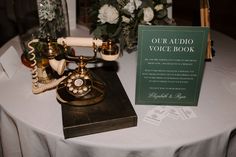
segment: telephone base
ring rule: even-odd
[[[77,106],[65,105],[61,105],[62,114],[63,130],[65,139],[81,136],[93,134],[103,132],[131,127],[135,127],[137,124],[137,116],[133,107],[122,85],[116,72],[113,68],[108,67],[106,68],[95,68],[91,70],[106,83],[106,94],[104,99],[98,103],[94,105],[83,106],[81,107]]]

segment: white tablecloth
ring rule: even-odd
[[[236,41],[218,32],[213,32],[214,47],[216,50],[216,55],[211,62],[207,62],[204,74],[198,106],[190,108],[196,113],[197,118],[186,120],[165,119],[159,126],[152,125],[143,121],[145,114],[156,106],[152,105],[135,105],[134,101],[135,95],[136,59],[136,53],[126,54],[117,61],[119,66],[118,75],[131,101],[138,116],[138,126],[134,127],[90,135],[67,139],[65,140],[63,134],[61,106],[56,100],[56,92],[53,90],[37,95],[32,94],[31,89],[31,75],[29,69],[22,65],[11,79],[2,76],[0,80],[0,108],[1,150],[3,157],[16,157],[20,156],[29,157],[109,157],[210,157],[236,157],[236,63],[236,55],[235,51],[236,47]],[[0,55],[12,44],[21,54],[18,38],[14,38],[1,48]]]

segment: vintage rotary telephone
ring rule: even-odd
[[[60,103],[72,105],[77,106],[83,106],[88,105],[95,104],[103,100],[105,95],[105,83],[94,74],[90,69],[86,68],[87,63],[94,62],[97,58],[97,53],[100,52],[102,60],[111,61],[116,60],[119,56],[119,50],[117,46],[113,44],[111,40],[106,41],[108,42],[103,42],[100,40],[93,40],[90,38],[78,38],[69,37],[65,38],[61,38],[57,40],[59,43],[64,45],[66,51],[68,46],[80,46],[93,47],[93,52],[94,52],[93,56],[70,56],[65,53],[66,60],[71,62],[75,62],[78,66],[74,71],[69,74],[67,78],[60,82],[57,88],[57,99]]]
[[[103,100],[105,93],[105,84],[90,70],[86,67],[87,63],[95,61],[97,57],[97,53],[100,52],[102,60],[111,61],[116,60],[120,55],[118,47],[109,40],[105,42],[89,38],[65,37],[67,38],[58,38],[56,43],[64,47],[64,52],[63,54],[64,58],[59,61],[55,59],[59,54],[55,49],[52,42],[48,39],[48,51],[45,56],[46,56],[48,60],[48,64],[52,69],[58,73],[58,75],[63,75],[64,71],[66,67],[66,62],[75,62],[78,66],[75,70],[69,73],[68,76],[63,76],[58,79],[55,79],[50,82],[45,84],[39,83],[38,74],[39,68],[37,62],[35,58],[34,49],[31,44],[38,41],[38,39],[35,39],[29,42],[28,46],[30,49],[31,59],[33,62],[32,66],[33,68],[32,72],[33,82],[32,90],[34,94],[40,93],[52,88],[57,87],[57,98],[60,103],[79,106],[89,105],[94,104]],[[68,50],[69,50],[70,46],[78,46],[93,47],[94,56],[81,56],[71,55]]]

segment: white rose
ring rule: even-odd
[[[154,13],[152,9],[153,8],[148,7],[147,8],[143,8],[144,18],[143,20],[148,23],[149,22],[154,18]]]
[[[112,6],[106,4],[104,5],[99,9],[99,13],[98,18],[99,18],[98,22],[101,22],[103,24],[107,22],[108,23],[112,24],[116,24],[118,22],[119,18],[119,14],[116,8]]]
[[[127,3],[124,7],[124,9],[128,11],[128,12],[132,14],[134,12],[135,8],[134,3],[132,2]]]
[[[163,4],[160,4],[156,5],[154,9],[157,11],[159,11],[163,9],[164,8]]]
[[[131,22],[130,21],[130,19],[128,17],[124,16],[122,16],[122,22],[127,23]]]
[[[142,2],[141,0],[134,0],[134,2],[136,6],[136,8],[139,8],[141,6]]]
[[[130,0],[129,3],[127,3],[124,7],[124,9],[128,11],[128,12],[132,14],[133,13],[135,9],[137,9],[141,6],[142,2],[141,0]]]

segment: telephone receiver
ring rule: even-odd
[[[54,59],[50,59],[49,62],[50,65],[52,69],[58,73],[58,75],[62,75],[63,74],[66,67],[66,60],[65,59],[59,60]]]
[[[111,40],[105,41],[105,42],[99,39],[95,39],[87,37],[68,37],[64,38],[59,38],[57,39],[57,43],[62,45],[73,46],[90,47],[96,48],[94,47],[95,45],[97,49],[100,54],[102,59],[106,61],[112,61],[117,60],[120,55],[119,49],[117,45],[112,42]]]

